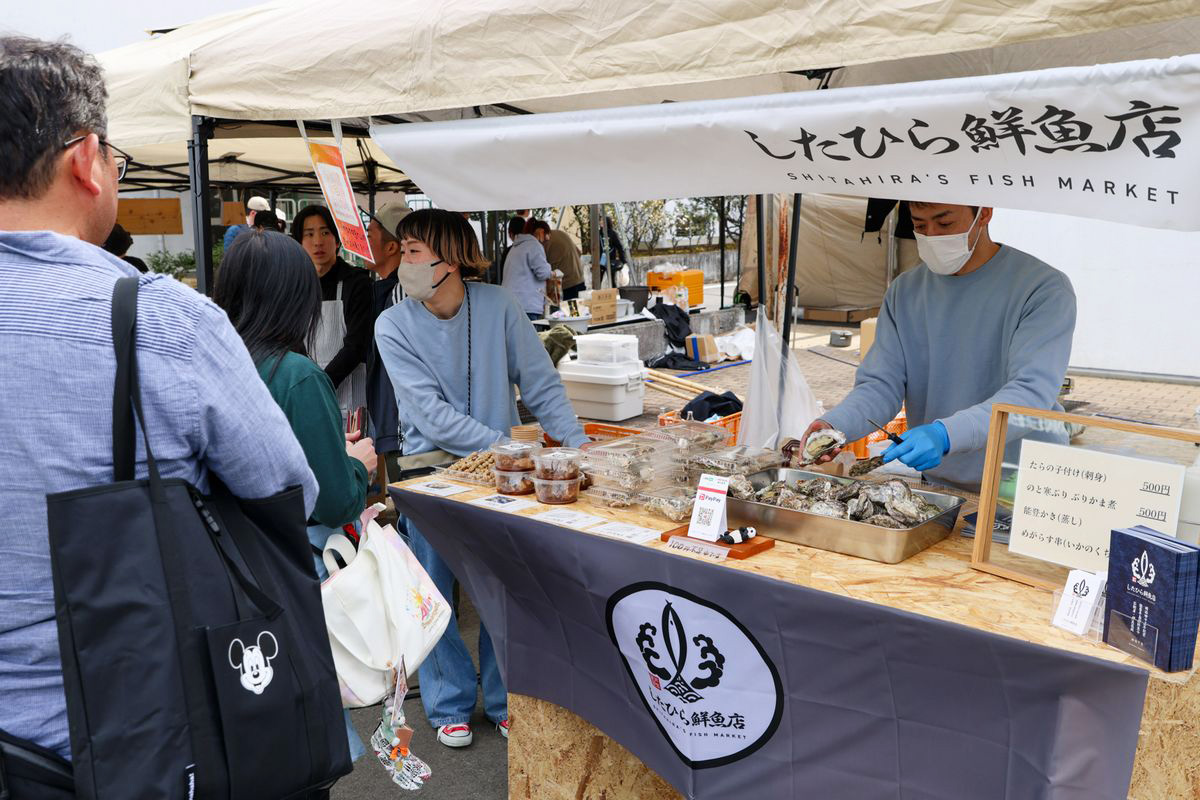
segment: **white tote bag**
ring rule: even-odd
[[[450,619],[451,609],[419,562],[392,526],[381,527],[374,519],[385,506],[376,503],[365,511],[358,550],[341,533],[330,536],[322,557],[330,576],[321,586],[324,611],[344,707],[370,706],[386,697],[395,681],[395,671],[402,663],[411,677],[441,637]]]

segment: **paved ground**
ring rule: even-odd
[[[500,800],[507,797],[507,743],[478,712],[474,722],[475,744],[463,750],[451,750],[437,743],[432,729],[426,722],[419,698],[406,701],[405,712],[414,731],[413,751],[431,765],[435,776],[418,795],[426,800]],[[1162,425],[1199,428],[1195,414],[1200,406],[1200,386],[1077,377],[1070,399],[1078,403],[1078,413],[1107,415]],[[858,359],[857,326],[798,323],[794,329],[793,344],[799,364],[818,399],[831,409],[851,390]],[[384,771],[369,753],[348,777],[339,782],[332,794],[333,800],[355,800],[405,794],[389,782]],[[1088,445],[1135,451],[1189,464],[1200,451],[1190,445],[1146,443],[1089,429],[1078,441]],[[732,391],[745,398],[750,378],[750,366],[737,366],[690,378],[712,388]],[[657,413],[682,405],[674,398],[647,388],[646,415],[629,423],[642,428],[657,424]],[[479,618],[465,596],[461,599],[460,620],[468,645],[475,654]],[[365,741],[378,722],[379,708],[356,710],[352,716]],[[856,333],[850,348],[829,348],[829,331],[835,327],[852,329]]]

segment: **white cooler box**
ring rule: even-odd
[[[645,388],[643,364],[639,361],[599,364],[563,360],[558,369],[568,396],[577,415],[589,419],[616,422],[636,417],[643,413]]]

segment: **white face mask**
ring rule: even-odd
[[[931,236],[915,233],[919,255],[927,267],[937,275],[952,275],[960,271],[972,255],[982,232],[976,238],[974,246],[969,241],[970,234],[979,218],[982,210],[981,206],[977,211],[970,228],[965,233]]]
[[[449,271],[436,283],[432,283],[432,276],[437,265],[442,264],[442,260],[438,259],[430,262],[419,263],[403,262],[397,267],[397,277],[406,295],[410,296],[421,302],[431,299],[438,288],[449,276]]]

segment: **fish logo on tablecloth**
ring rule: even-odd
[[[700,634],[696,636],[690,642],[697,647],[700,661],[695,668],[701,673],[687,680],[682,676],[687,666],[689,641],[681,619],[670,602],[665,602],[661,617],[662,645],[673,669],[667,669],[658,663],[660,655],[654,648],[658,646],[655,638],[660,632],[652,622],[645,622],[640,626],[635,643],[639,648],[646,665],[652,676],[666,682],[667,691],[685,702],[690,703],[703,699],[700,690],[719,685],[724,670],[725,658],[708,635]]]

